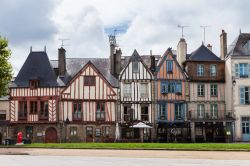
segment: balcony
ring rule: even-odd
[[[234,119],[234,115],[233,115],[232,111],[219,110],[218,111],[217,113],[212,113],[211,110],[206,110],[202,113],[198,113],[198,111],[196,110],[190,110],[189,112],[188,110],[188,114],[187,118],[188,120],[201,121],[209,121],[228,120],[232,120]]]

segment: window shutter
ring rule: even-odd
[[[239,76],[239,64],[235,64],[235,70],[234,68],[235,72],[235,77],[238,78]]]
[[[248,77],[250,77],[250,62],[248,65]]]
[[[184,108],[184,104],[181,104],[181,117],[184,118],[185,118],[184,114],[185,112]]]
[[[240,87],[240,104],[245,104],[245,87]]]
[[[161,93],[165,93],[165,83],[163,82],[161,82]]]

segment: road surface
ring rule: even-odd
[[[63,166],[81,166],[85,165],[90,166],[156,166],[160,165],[169,166],[198,166],[202,165],[207,166],[250,166],[250,152],[228,152],[196,151],[174,151],[152,150],[98,150],[62,149],[41,149],[5,148],[0,148],[0,165],[7,166],[54,166],[58,165]]]

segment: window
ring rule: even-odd
[[[197,67],[197,75],[200,76],[204,76],[204,65],[202,64],[198,64]]]
[[[240,72],[240,76],[241,78],[248,77],[248,64],[246,63],[240,63],[239,66],[240,71],[239,69]]]
[[[162,121],[163,120],[167,119],[167,109],[166,104],[159,104],[159,117]]]
[[[217,90],[218,92],[217,88],[218,90],[217,85],[218,84],[211,84],[210,87],[211,96],[217,96],[218,95]]]
[[[178,94],[182,94],[182,83],[181,82],[177,82],[176,85],[175,92]]]
[[[148,106],[142,106],[141,109],[141,120],[144,121],[149,121],[149,115],[148,110]]]
[[[96,79],[95,76],[84,76],[84,86],[95,86]]]
[[[37,114],[37,101],[30,101],[30,114]]]
[[[93,127],[87,126],[86,129],[86,136],[89,137],[93,137]]]
[[[174,72],[173,71],[173,61],[167,60],[166,63],[167,72],[170,73]]]
[[[6,119],[6,111],[4,110],[0,110],[0,121],[5,121]]]
[[[27,119],[27,101],[20,101],[19,104],[19,114],[18,115],[19,119],[24,119],[22,120]]]
[[[96,128],[95,131],[95,135],[96,137],[100,137],[101,135],[101,129],[100,128]]]
[[[47,119],[48,117],[48,101],[40,101],[40,119]]]
[[[124,106],[124,121],[129,121],[133,119],[133,116],[131,106]]]
[[[235,64],[235,77],[245,78],[250,76],[250,64],[245,63],[241,63],[239,64]]]
[[[184,107],[183,103],[175,103],[175,119],[178,120],[183,120],[184,118]]]
[[[249,125],[249,123],[247,122],[243,122],[242,125],[242,134],[250,134]]]
[[[161,93],[163,94],[168,93],[168,83],[167,82],[163,82],[162,80],[161,85]]]
[[[26,128],[26,136],[28,139],[32,139],[33,137],[33,126],[26,126],[25,130]]]
[[[123,96],[127,98],[130,98],[131,96],[131,84],[129,83],[124,83],[123,86],[124,84],[123,89]]]
[[[105,119],[105,103],[97,103],[96,118],[97,121],[104,121]]]
[[[203,104],[198,104],[197,107],[197,114],[198,118],[202,119],[203,118],[205,117],[205,105]]]
[[[82,103],[80,102],[74,102],[73,105],[73,120],[81,120],[82,118]]]
[[[39,81],[37,80],[30,80],[29,83],[29,87],[32,89],[34,89],[38,87],[39,85]]]
[[[77,127],[70,127],[70,136],[77,136]]]
[[[211,104],[210,108],[211,114],[211,118],[213,119],[217,119],[218,117],[218,105],[216,104]]]
[[[211,65],[210,66],[210,76],[216,76],[217,74],[217,65],[213,64]]]
[[[240,87],[240,104],[246,105],[244,104],[250,104],[250,92],[249,94],[250,87]]]
[[[169,82],[168,85],[168,93],[175,93],[175,83],[173,82]]]
[[[108,126],[104,126],[103,128],[102,126],[103,136],[104,137],[109,137],[110,135],[110,127]]]
[[[140,90],[141,98],[148,98],[148,84],[146,83],[141,83],[140,86]]]
[[[204,84],[198,84],[197,89],[198,87],[198,91],[196,92],[198,92],[198,96],[204,96],[205,95],[205,91],[204,88],[205,88]]]
[[[137,62],[132,62],[132,72],[134,73],[138,73],[139,71],[139,63]]]

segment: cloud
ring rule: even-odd
[[[136,0],[64,0],[60,1],[46,0],[41,1],[23,0],[19,1],[9,0],[11,1],[4,0],[1,2],[0,19],[1,23],[0,30],[1,34],[9,38],[12,48],[13,54],[12,63],[16,70],[20,69],[29,51],[29,46],[33,45],[35,49],[41,50],[46,43],[47,51],[50,58],[57,59],[57,49],[60,45],[59,38],[70,38],[66,43],[67,57],[109,57],[109,52],[108,35],[114,29],[122,29],[117,38],[117,42],[121,48],[124,55],[131,55],[134,49],[138,50],[140,54],[149,54],[149,50],[153,50],[154,54],[163,54],[168,47],[175,49],[181,35],[181,30],[176,25],[189,25],[184,30],[184,35],[188,45],[188,53],[192,52],[200,46],[203,40],[203,29],[199,26],[204,25],[210,25],[206,30],[206,44],[210,43],[213,47],[213,51],[219,56],[219,36],[223,28],[228,34],[228,45],[238,36],[240,27],[243,33],[249,31],[250,25],[248,21],[248,10],[250,6],[250,1],[244,0],[239,1],[235,0],[228,1],[226,0],[212,0],[208,1],[204,0],[191,0],[187,1],[179,0],[159,0],[155,1],[147,0],[140,1]]]
[[[6,36],[10,40],[11,44],[18,45],[31,41],[44,40],[44,39],[48,40],[56,33],[57,29],[53,22],[50,18],[52,14],[53,10],[55,6],[55,1],[45,0],[41,1],[27,0],[21,0],[17,1],[11,0],[1,0],[0,21],[1,22],[0,31],[1,35]]]

